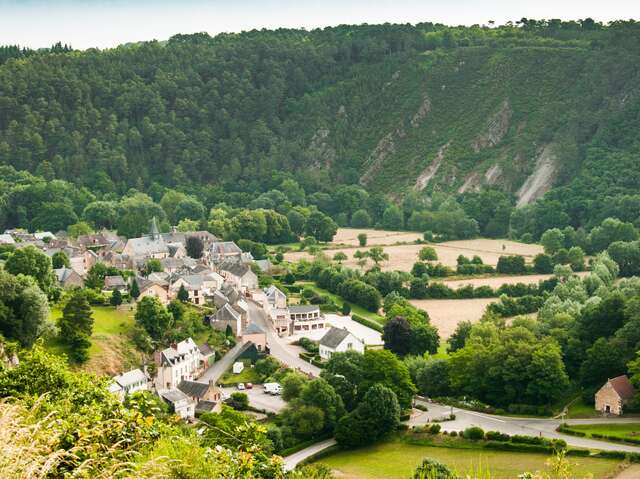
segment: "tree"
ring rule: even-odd
[[[177,299],[182,302],[185,303],[189,301],[189,294],[185,287],[184,286],[182,283],[177,294]]]
[[[366,246],[368,237],[366,233],[359,233],[357,237],[359,244],[360,247],[362,247]]]
[[[552,258],[548,254],[540,253],[534,257],[533,263],[534,271],[540,274],[549,274],[553,272],[553,265]]]
[[[419,259],[422,261],[435,261],[438,259],[438,255],[433,247],[424,247],[420,250],[419,255]]]
[[[164,268],[163,268],[162,264],[159,259],[153,258],[151,258],[147,260],[145,264],[143,273],[147,276],[152,273],[157,272],[162,272]]]
[[[350,315],[351,311],[351,307],[349,303],[345,301],[342,306],[341,311],[341,312],[343,316],[347,316]]]
[[[383,329],[382,338],[384,342],[384,348],[389,350],[400,356],[406,356],[411,350],[411,327],[406,319],[400,317],[396,317],[391,320],[386,322]]]
[[[416,376],[416,385],[421,394],[428,396],[432,398],[449,396],[451,392],[449,381],[449,361],[445,359],[436,359],[430,358],[425,362],[424,366],[417,371]]]
[[[291,209],[287,214],[287,219],[289,223],[291,230],[296,236],[300,236],[304,233],[304,229],[306,220],[306,217],[299,211],[295,209]]]
[[[262,378],[264,379],[268,378],[274,374],[281,366],[279,362],[273,356],[268,356],[264,358],[257,361],[254,368],[255,372]]]
[[[294,399],[299,397],[304,386],[308,381],[307,377],[297,372],[290,372],[281,380],[282,390],[282,396],[283,400],[289,402]]]
[[[473,324],[469,321],[462,321],[457,325],[455,330],[449,339],[449,343],[448,352],[452,353],[464,347],[469,336],[471,332]]]
[[[128,238],[139,237],[144,234],[148,233],[150,224],[154,216],[160,224],[167,219],[164,210],[148,196],[142,193],[136,193],[131,196],[123,198],[118,205],[116,227],[119,234]]]
[[[54,279],[51,259],[44,253],[32,245],[18,249],[9,256],[4,266],[6,271],[15,275],[22,274],[33,277],[44,292],[49,292],[54,283]]]
[[[68,268],[70,267],[70,261],[68,255],[63,251],[58,251],[53,254],[51,258],[52,264],[52,269],[57,269],[65,267]]]
[[[137,299],[140,295],[140,291],[139,286],[136,279],[134,278],[130,286],[129,293],[132,298]]]
[[[202,241],[199,237],[193,236],[189,236],[186,241],[186,250],[189,257],[196,259],[201,259],[204,249],[204,245]]]
[[[544,232],[539,242],[544,246],[544,252],[548,255],[553,255],[559,250],[564,247],[564,242],[565,240],[563,232],[557,228],[553,228]]]
[[[341,419],[336,430],[336,440],[342,447],[355,447],[374,442],[398,428],[400,424],[400,407],[395,392],[381,384],[374,384],[365,394],[362,401],[356,409]]]
[[[354,212],[351,219],[351,226],[354,228],[369,228],[372,222],[371,218],[368,212],[363,209],[361,209]]]
[[[338,226],[332,219],[319,211],[313,211],[306,220],[305,227],[305,235],[315,237],[318,241],[331,242],[336,233]]]
[[[72,294],[63,310],[63,314],[59,321],[60,335],[60,339],[65,343],[70,346],[70,357],[77,362],[85,362],[88,358],[88,350],[91,345],[89,339],[92,333],[94,321],[91,308],[84,292],[79,290]]]
[[[14,276],[0,268],[0,334],[8,339],[17,341],[25,348],[31,347],[38,338],[50,330],[49,316],[50,312],[46,295],[40,289],[32,277],[24,276]]]
[[[172,325],[173,319],[171,315],[156,297],[146,296],[139,302],[135,315],[135,319],[136,323],[142,326],[153,340],[159,341]]]
[[[191,196],[183,199],[176,204],[173,219],[174,224],[184,219],[198,221],[204,218],[205,214],[205,209],[201,202]]]
[[[343,263],[341,262],[347,259],[347,255],[345,253],[341,252],[337,252],[333,257],[333,260],[339,263]]]
[[[323,411],[324,419],[324,430],[328,432],[333,431],[338,421],[345,413],[343,402],[341,398],[335,391],[331,385],[324,378],[318,378],[307,382],[300,391],[299,400],[306,406],[316,407]]]
[[[377,267],[380,263],[389,259],[389,254],[385,253],[382,247],[375,246],[371,248],[366,252],[366,256],[374,262]]]
[[[122,299],[122,295],[119,289],[115,289],[112,294],[110,298],[110,304],[116,308],[121,305],[123,301]]]
[[[394,230],[402,230],[404,226],[404,217],[402,211],[396,205],[391,205],[384,211],[382,219],[382,225],[385,229]]]
[[[112,229],[116,223],[117,217],[117,211],[116,213],[117,204],[112,201],[94,201],[86,206],[82,214],[82,219],[97,229],[105,228],[108,229]]]

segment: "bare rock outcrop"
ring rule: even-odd
[[[471,146],[476,153],[487,147],[495,146],[501,142],[509,130],[511,119],[513,112],[509,103],[508,100],[504,100],[500,108],[489,120],[483,133],[482,133],[473,141]]]
[[[423,191],[428,185],[431,180],[437,173],[444,159],[445,154],[451,142],[449,142],[444,145],[440,147],[433,161],[421,172],[416,181],[414,188],[417,191]]]
[[[336,159],[336,151],[329,141],[330,131],[329,129],[318,129],[312,138],[305,154],[309,160],[310,164],[314,167],[319,168],[325,168],[330,166]]]
[[[536,163],[532,174],[528,176],[525,182],[517,192],[517,207],[521,207],[531,203],[541,197],[550,190],[554,183],[557,172],[557,159],[553,152],[553,145],[548,143],[540,152],[536,159]]]

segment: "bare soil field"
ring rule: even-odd
[[[332,243],[343,245],[359,246],[358,235],[362,233],[367,234],[367,245],[371,246],[382,245],[390,245],[400,243],[408,243],[422,239],[422,234],[415,232],[407,232],[391,231],[368,229],[340,228],[337,232]]]
[[[494,289],[499,287],[504,284],[516,284],[520,283],[527,284],[537,284],[539,281],[546,280],[554,276],[550,274],[541,274],[537,275],[506,276],[478,278],[474,278],[459,280],[445,280],[441,281],[454,290],[464,286],[469,285],[476,287],[485,286],[489,286]],[[590,273],[589,272],[581,272],[576,274],[582,278]]]
[[[531,261],[535,255],[543,251],[540,245],[525,244],[506,240],[474,239],[475,240],[455,241],[429,245],[435,249],[438,255],[438,262],[454,268],[457,264],[457,259],[460,254],[470,258],[475,255],[481,257],[484,263],[495,266],[500,256],[507,255],[519,255],[524,256],[527,262]],[[384,251],[389,255],[389,260],[380,265],[384,270],[410,271],[413,265],[418,259],[418,252],[426,245],[420,244],[403,244],[383,247]],[[352,257],[357,250],[368,251],[370,244],[366,247],[360,248],[355,246],[351,247],[324,250],[325,254],[330,258],[339,251],[345,253],[348,258],[344,263],[348,267],[357,268],[357,260]],[[311,259],[311,255],[305,252],[291,252],[285,254],[285,260],[293,262],[303,259]]]
[[[482,316],[487,305],[497,301],[497,298],[478,298],[476,299],[450,300],[410,300],[410,303],[428,313],[431,319],[431,324],[437,328],[440,335],[443,339],[449,338],[455,330],[458,323],[465,321],[478,322]]]

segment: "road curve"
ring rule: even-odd
[[[286,471],[291,471],[301,462],[313,456],[318,453],[327,449],[337,444],[335,439],[331,438],[317,443],[288,456],[284,458],[284,467]]]

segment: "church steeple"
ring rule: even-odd
[[[160,239],[160,235],[157,223],[156,217],[154,216],[151,221],[151,226],[150,235],[153,240],[158,240]]]

